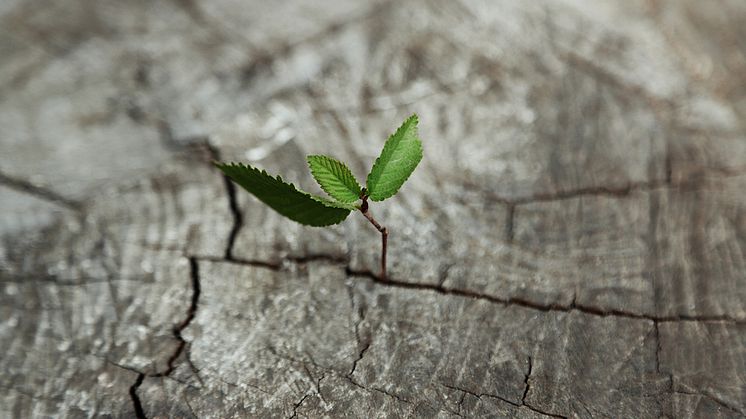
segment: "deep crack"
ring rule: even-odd
[[[243,225],[243,215],[240,209],[237,201],[235,185],[233,183],[226,175],[223,176],[228,196],[230,210],[234,220],[233,225],[229,234],[228,241],[225,252],[225,258],[229,260],[233,260],[233,249],[237,236]]]
[[[503,298],[466,289],[452,288],[432,284],[407,282],[390,278],[382,279],[370,270],[354,270],[347,266],[347,276],[366,277],[375,283],[385,286],[417,290],[426,290],[445,295],[453,295],[483,300],[505,306],[518,306],[545,312],[567,312],[576,311],[602,317],[617,317],[662,322],[692,321],[697,322],[727,322],[737,324],[746,324],[746,319],[736,318],[723,315],[701,316],[680,315],[672,316],[655,316],[613,309],[606,310],[581,304],[576,302],[570,305],[552,304],[543,304],[516,297]]]
[[[172,353],[168,360],[166,370],[162,372],[153,374],[152,377],[159,377],[168,376],[175,370],[175,362],[184,351],[187,345],[187,341],[182,337],[182,332],[195,318],[201,292],[199,276],[199,267],[196,257],[189,258],[192,293],[190,305],[185,318],[173,328],[173,336],[177,339],[179,343],[176,350]]]
[[[303,264],[314,261],[323,261],[335,264],[345,264],[346,274],[350,277],[366,277],[378,285],[405,289],[430,291],[444,295],[452,295],[488,301],[492,303],[504,306],[517,306],[545,312],[570,312],[575,311],[601,317],[618,317],[663,323],[668,322],[722,322],[740,325],[746,323],[746,318],[733,317],[726,315],[665,315],[659,316],[614,309],[604,309],[578,303],[575,295],[569,305],[555,304],[544,304],[516,297],[504,298],[467,289],[445,287],[441,284],[417,283],[388,278],[382,279],[375,273],[369,270],[363,270],[353,269],[349,266],[347,258],[333,255],[319,254],[310,256],[298,257],[286,257],[283,261]],[[261,267],[276,271],[281,271],[285,269],[283,262],[271,262],[236,258],[232,259],[218,258],[210,256],[189,256],[195,259],[220,263],[228,263],[248,266]]]
[[[173,335],[179,342],[175,351],[169,357],[167,363],[167,368],[163,371],[150,374],[139,373],[135,382],[130,388],[129,392],[132,400],[136,416],[139,419],[146,418],[140,399],[137,392],[146,377],[167,377],[171,375],[176,368],[175,364],[177,359],[181,356],[187,346],[187,342],[182,335],[182,331],[192,322],[196,315],[201,291],[199,276],[199,266],[196,258],[189,257],[192,294],[190,305],[187,311],[186,317],[173,328]],[[188,361],[194,372],[196,369],[189,359]],[[122,368],[130,369],[119,365],[111,363]],[[201,380],[198,374],[198,379]]]
[[[145,373],[139,373],[135,382],[130,388],[129,391],[135,413],[135,416],[139,419],[147,419],[140,399],[137,393],[138,389],[142,384],[145,378]]]
[[[238,203],[235,185],[227,175],[222,174],[224,185],[227,193],[229,208],[233,218],[233,223],[228,238],[224,256],[225,260],[234,260],[233,249],[237,236],[243,225],[243,214]],[[210,157],[214,162],[218,162],[222,161],[219,150],[205,141],[205,146],[207,149]]]

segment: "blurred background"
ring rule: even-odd
[[[743,417],[746,413],[746,128],[746,3],[740,0],[541,1],[417,0],[397,1],[77,0],[5,0],[0,3],[0,282],[0,417],[121,416],[272,417],[278,415],[381,417],[417,416],[580,417]],[[318,193],[305,165],[306,154],[328,154],[348,163],[362,181],[388,135],[410,114],[417,112],[426,156],[398,197],[371,209],[391,231],[389,271],[399,286],[378,282],[378,234],[356,213],[339,226],[322,230],[293,225],[230,184],[209,165],[212,159],[254,164]]]

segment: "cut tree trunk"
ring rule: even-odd
[[[117,2],[93,0],[19,1],[0,7],[0,211],[0,417],[505,417],[726,418],[746,416],[746,47],[746,4],[742,2],[655,1],[647,2],[374,1],[314,2],[209,1]],[[369,207],[388,232],[388,278],[380,279],[380,234],[359,213],[327,230],[293,224],[226,180],[209,163],[214,160],[249,162],[316,192],[304,159],[307,154],[328,154],[346,162],[363,180],[387,136],[414,111],[419,115],[425,158],[396,198]]]

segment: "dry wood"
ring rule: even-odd
[[[0,312],[0,417],[545,417],[730,418],[746,416],[746,133],[746,60],[743,53],[746,7],[743,2],[656,1],[648,2],[375,1],[316,2],[314,14],[299,2],[109,2],[94,0],[26,1],[0,6]],[[369,207],[393,231],[386,261],[380,261],[379,234],[359,215],[327,230],[293,224],[225,181],[209,164],[211,159],[248,161],[312,189],[304,155],[322,153],[344,160],[361,179],[395,124],[413,112],[419,113],[426,157],[396,198]]]

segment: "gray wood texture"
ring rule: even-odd
[[[746,50],[746,3],[740,0],[560,1],[431,0],[383,1],[212,1],[13,0],[0,3],[0,415],[6,417],[263,417],[734,418],[746,416]],[[419,113],[426,157],[398,196],[370,209],[390,231],[390,281],[378,280],[379,236],[359,213],[329,230],[304,227],[286,220],[230,184],[209,164],[212,159],[250,162],[317,192],[303,158],[310,153],[328,154],[345,161],[362,180],[386,138],[412,112]]]

